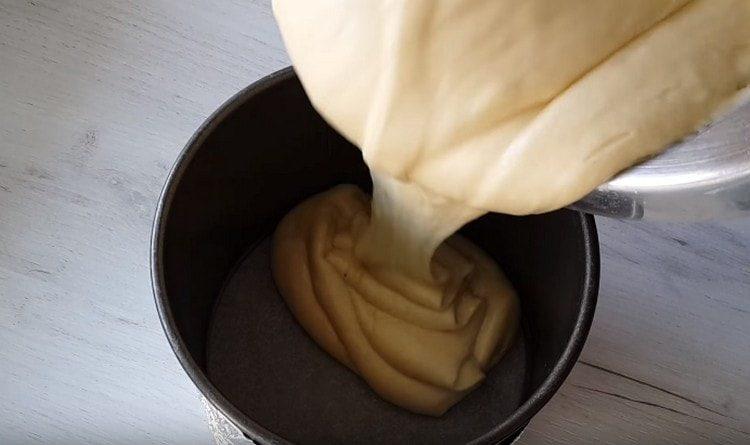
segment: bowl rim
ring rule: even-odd
[[[168,218],[176,191],[184,174],[207,138],[232,113],[256,95],[297,77],[292,67],[286,67],[256,81],[229,98],[205,120],[187,142],[175,161],[168,175],[158,201],[151,234],[150,255],[150,264],[152,287],[156,307],[163,330],[174,353],[182,367],[203,396],[251,439],[266,444],[291,444],[286,439],[267,429],[243,413],[215,387],[193,359],[180,334],[170,306],[166,285],[164,261],[165,234]],[[468,444],[496,443],[510,437],[521,430],[558,390],[574,366],[586,341],[592,322],[598,296],[600,268],[599,245],[595,221],[593,215],[577,212],[580,219],[585,252],[585,274],[581,289],[583,295],[580,309],[570,337],[560,358],[545,379],[521,406],[499,424]]]

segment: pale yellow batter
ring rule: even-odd
[[[517,302],[514,294],[490,259],[460,237],[442,242],[465,223],[487,211],[515,214],[540,213],[569,205],[618,172],[687,135],[738,100],[750,81],[750,0],[305,0],[274,0],[274,10],[293,63],[315,107],[335,128],[360,147],[373,173],[374,192],[370,215],[366,198],[350,188],[339,188],[302,204],[281,223],[275,236],[274,271],[280,290],[302,325],[327,351],[361,375],[382,397],[417,412],[439,415],[479,382],[492,362],[506,347],[517,326]],[[454,314],[450,326],[441,324],[446,314]]]
[[[362,149],[371,168],[482,210],[516,214],[541,213],[571,204],[621,170],[654,153],[698,128],[748,84],[750,77],[750,0],[409,0],[275,0],[274,8],[288,51],[314,105],[329,122]]]
[[[486,371],[509,346],[517,329],[519,307],[515,293],[493,260],[468,241],[456,235],[441,244],[430,262],[433,279],[426,280],[393,268],[364,263],[354,251],[369,229],[370,215],[370,199],[355,186],[343,185],[305,201],[290,212],[279,225],[274,235],[272,266],[277,286],[297,319],[318,344],[338,360],[362,376],[383,398],[418,413],[440,415],[483,380]]]

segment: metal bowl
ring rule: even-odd
[[[746,216],[750,213],[750,103],[745,103],[689,138],[671,147],[661,154],[622,173],[571,207],[587,212],[617,218],[640,219],[689,220]]]

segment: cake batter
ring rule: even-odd
[[[518,299],[493,261],[464,238],[452,234],[465,223],[489,211],[521,215],[555,210],[576,201],[614,175],[692,132],[743,97],[750,79],[750,0],[462,0],[308,0],[304,2],[274,0],[274,10],[291,59],[314,106],[338,131],[360,147],[373,175],[373,201],[351,186],[341,186],[303,202],[281,222],[274,237],[273,272],[281,293],[301,324],[325,350],[363,377],[383,398],[418,413],[440,415],[482,381],[485,372],[503,354],[518,328]]]

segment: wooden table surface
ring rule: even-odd
[[[148,261],[149,232],[158,195],[169,167],[192,132],[219,104],[247,84],[289,63],[266,0],[0,0],[0,444],[119,444],[142,443],[207,444],[212,442],[199,396],[173,356],[159,325],[151,294]],[[597,317],[581,359],[562,389],[528,427],[521,444],[750,443],[750,219],[725,222],[671,224],[599,220],[603,270]]]

